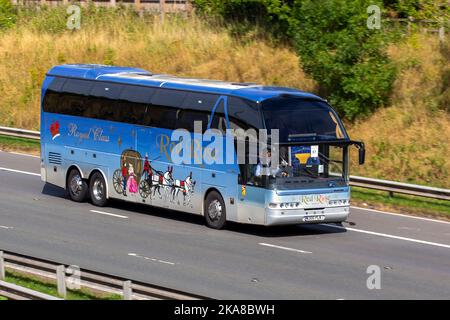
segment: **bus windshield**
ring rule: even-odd
[[[269,148],[259,160],[257,164],[246,165],[248,184],[263,187],[280,186],[300,188],[323,187],[328,186],[330,182],[338,184],[345,183],[348,170],[348,157],[347,153],[348,147],[345,145],[322,144],[316,145],[300,145],[280,146],[279,151],[279,161],[277,166],[271,166],[272,155]]]
[[[289,96],[291,97],[279,97],[267,100],[262,103],[262,111],[267,130],[279,129],[279,142],[333,140],[347,138],[347,135],[335,113],[324,101]]]

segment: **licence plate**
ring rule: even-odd
[[[325,220],[325,215],[317,215],[313,216],[307,216],[302,219],[305,222],[317,221],[321,221]]]

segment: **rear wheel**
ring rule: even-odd
[[[222,197],[219,193],[215,191],[211,191],[207,196],[204,203],[204,213],[207,226],[214,229],[221,229],[225,226],[226,222],[226,211],[225,204]]]
[[[89,186],[91,200],[94,205],[99,206],[105,206],[106,202],[107,202],[106,191],[106,184],[102,174],[98,172],[95,172],[92,176],[90,180],[90,188]]]
[[[88,191],[88,186],[86,182],[82,178],[80,172],[76,169],[72,169],[69,174],[67,181],[67,187],[66,189],[68,194],[71,199],[72,200],[78,202],[83,202],[86,198]]]

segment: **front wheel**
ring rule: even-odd
[[[226,211],[225,204],[222,197],[219,193],[215,191],[211,191],[207,196],[204,203],[204,213],[207,226],[214,229],[221,229],[225,226],[226,222]]]
[[[92,176],[90,180],[90,196],[93,204],[97,206],[105,206],[106,202],[107,202],[106,191],[106,184],[102,174],[98,172],[95,172]]]

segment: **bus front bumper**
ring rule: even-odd
[[[307,210],[303,209],[291,209],[287,210],[279,209],[266,209],[266,216],[265,225],[268,226],[280,225],[299,224],[306,224],[329,223],[342,222],[346,220],[349,214],[349,206],[342,206],[340,207],[332,207],[321,209],[311,209]]]

